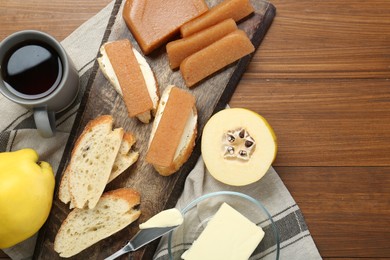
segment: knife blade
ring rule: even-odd
[[[105,260],[112,260],[126,253],[135,251],[147,244],[168,233],[178,227],[178,225],[174,226],[166,227],[158,227],[152,228],[142,229],[122,248],[110,256],[104,259]]]

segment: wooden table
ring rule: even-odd
[[[273,0],[277,14],[271,27],[239,85],[230,103],[232,107],[246,107],[263,115],[273,127],[278,138],[279,150],[274,166],[301,209],[316,244],[324,259],[367,258],[390,258],[390,252],[390,0],[360,0],[331,1],[307,0]],[[0,0],[0,40],[15,31],[23,29],[37,29],[45,31],[61,40],[106,5],[110,0],[83,1],[77,0],[55,0],[51,1],[37,0]],[[0,260],[7,257],[1,252]]]

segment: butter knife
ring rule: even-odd
[[[178,225],[174,226],[166,227],[157,227],[153,228],[141,229],[124,247],[105,259],[103,260],[112,260],[126,253],[135,251],[147,244],[175,229]]]

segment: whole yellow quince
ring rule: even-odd
[[[10,247],[32,236],[42,227],[48,216],[51,208],[55,183],[55,179],[51,165],[46,162],[38,162],[39,155],[32,149],[22,149],[14,152],[6,152],[0,153],[0,248],[5,248]]]

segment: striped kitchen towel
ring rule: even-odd
[[[279,259],[299,260],[304,259],[313,260],[322,259],[314,243],[304,219],[301,211],[275,170],[271,167],[261,180],[255,183],[241,187],[237,187],[226,185],[214,179],[207,170],[201,157],[198,162],[186,179],[184,190],[175,207],[180,210],[187,206],[193,200],[205,194],[218,191],[233,191],[243,193],[261,202],[270,214],[278,232],[280,244]],[[250,259],[276,259],[277,244],[272,232],[272,228],[267,228],[268,222],[264,228],[266,233],[264,238]],[[168,234],[161,239],[155,254],[154,258],[158,260],[165,260],[170,259],[168,253]],[[180,259],[181,253],[190,246],[185,241],[181,241],[182,245],[173,240],[172,248],[174,259]],[[204,220],[198,211],[199,225]],[[266,223],[267,219],[265,216],[264,220]]]

